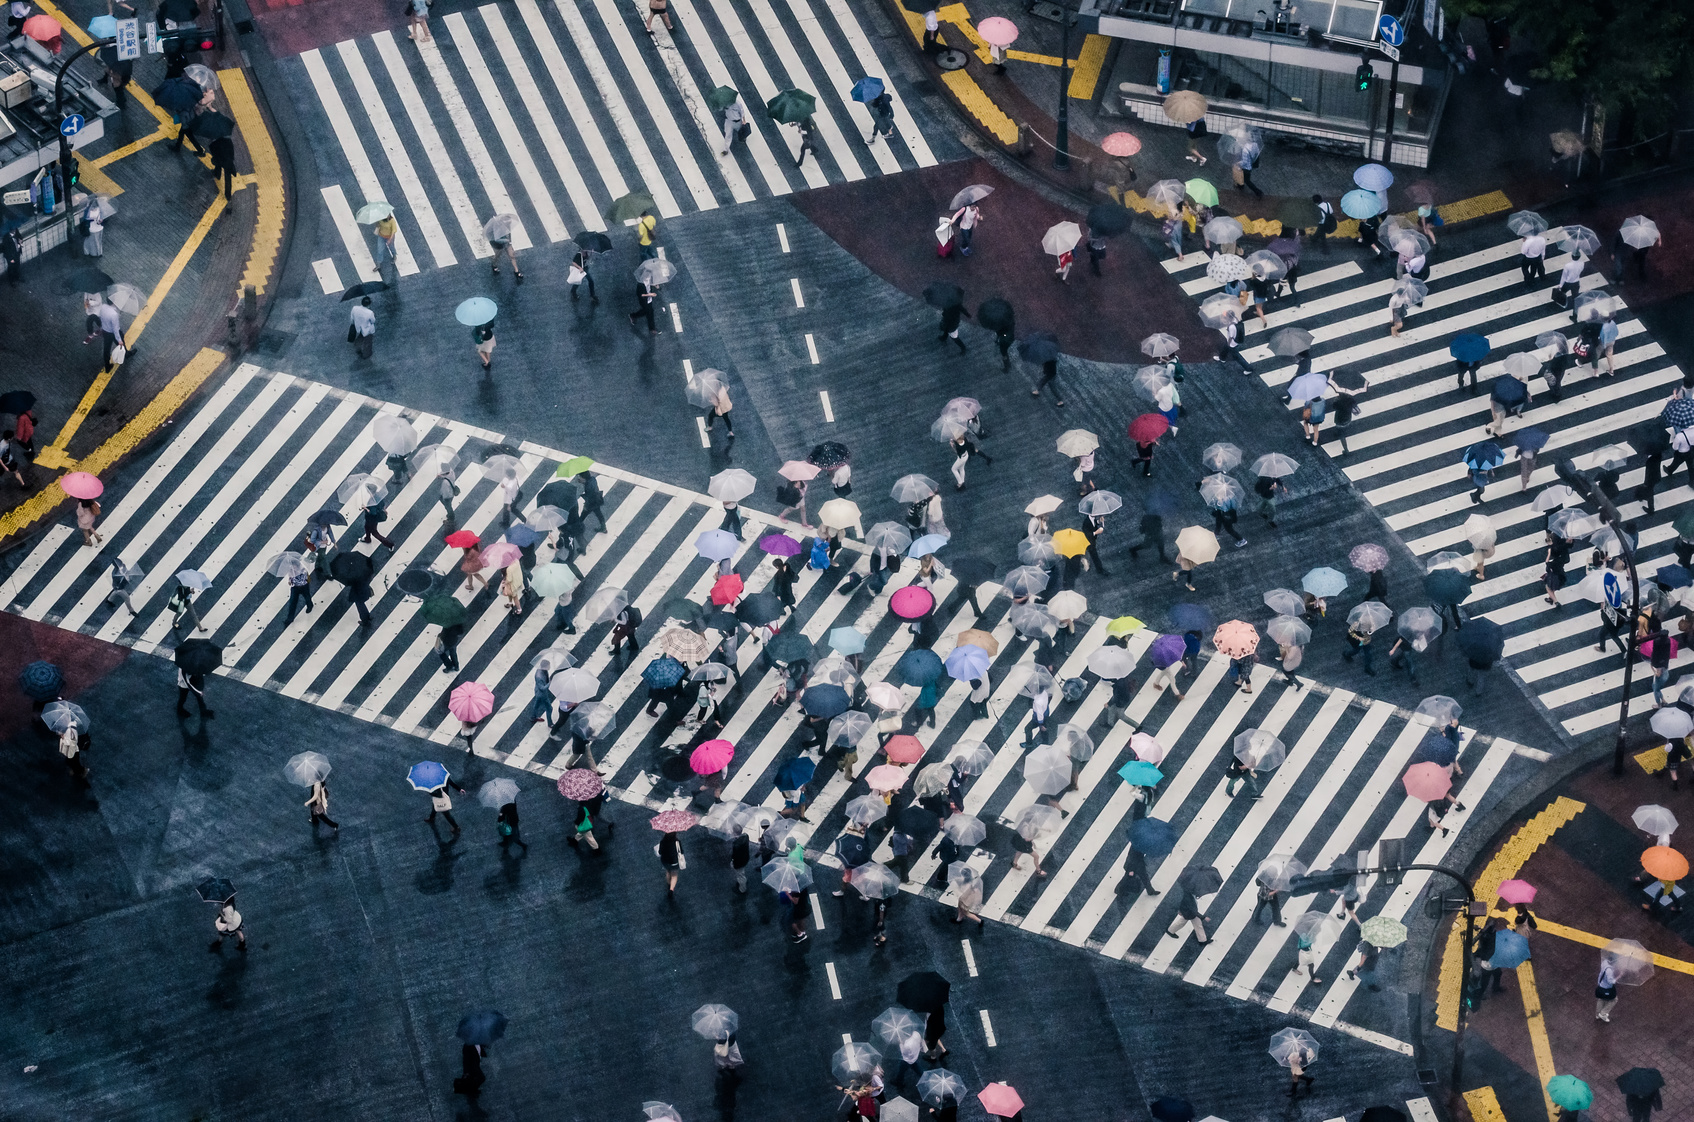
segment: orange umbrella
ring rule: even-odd
[[[890,761],[901,764],[915,763],[925,755],[925,748],[921,741],[915,736],[904,734],[891,737],[884,747],[884,751]]]
[[[997,640],[988,632],[976,629],[970,629],[960,632],[956,639],[956,645],[974,645],[986,651],[991,656],[997,656],[1000,646]]]
[[[1081,556],[1088,547],[1088,538],[1078,530],[1066,528],[1060,530],[1053,535],[1052,544],[1055,550],[1061,555],[1067,557]]]
[[[1664,846],[1653,846],[1644,851],[1641,858],[1642,868],[1651,875],[1663,881],[1674,881],[1686,877],[1690,870],[1689,862],[1681,853],[1672,848]]]
[[[1259,634],[1252,625],[1240,620],[1231,620],[1220,625],[1214,634],[1213,641],[1214,647],[1220,652],[1232,658],[1242,658],[1255,652],[1259,642]]]

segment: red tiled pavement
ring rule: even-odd
[[[398,2],[379,2],[375,0],[253,0],[252,13],[272,54],[277,57],[290,56],[350,39],[360,38],[384,29],[400,30],[404,22]]]
[[[20,689],[17,676],[24,666],[36,660],[45,660],[58,666],[65,680],[64,697],[71,699],[116,669],[130,654],[129,648],[100,641],[47,624],[28,620],[10,613],[0,612],[0,738],[10,737],[30,725],[34,704]]]

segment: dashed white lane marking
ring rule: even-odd
[[[813,918],[816,926],[819,931],[825,930],[825,921],[820,901],[817,893],[811,893],[809,899]]]
[[[791,283],[794,300],[797,308],[803,309],[805,305],[804,297],[802,291],[798,278],[791,278]]]
[[[834,963],[832,962],[826,962],[825,966],[833,1000],[841,1000],[842,995]]]
[[[790,252],[790,247],[784,224],[778,222],[775,227],[778,236],[782,254],[786,254]]]
[[[987,1010],[981,1010],[979,1011],[987,1046],[991,1048],[997,1046],[997,1039]]]
[[[815,365],[821,362],[814,338],[811,333],[805,333],[805,340],[811,363]]]
[[[704,416],[696,417],[697,425],[702,447],[710,449],[711,445],[710,437],[706,428]]]
[[[825,420],[832,423],[834,422],[834,417],[829,395],[827,391],[820,391],[820,397]]]
[[[322,259],[313,262],[313,266],[323,291],[327,295],[336,295],[344,291],[336,268],[333,259]],[[798,282],[796,281],[796,294],[798,295]]]
[[[668,305],[673,327],[673,331],[678,334],[682,333],[682,328],[679,311],[679,307],[675,302]]]
[[[973,977],[978,977],[978,970],[970,940],[961,940],[964,957],[967,966],[968,976]]]

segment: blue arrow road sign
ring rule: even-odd
[[[84,118],[78,114],[70,114],[62,119],[60,127],[61,134],[66,137],[72,137],[82,130],[85,124]]]
[[[1378,27],[1380,38],[1391,46],[1399,46],[1404,42],[1405,32],[1403,27],[1396,18],[1390,15],[1382,15],[1379,20]]]

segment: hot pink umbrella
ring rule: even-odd
[[[94,499],[103,493],[103,484],[93,474],[78,471],[70,473],[60,478],[59,485],[70,496],[77,499]]]
[[[490,688],[478,682],[468,681],[457,686],[450,694],[448,704],[450,713],[464,723],[473,724],[485,718],[492,713],[495,707],[495,696]]]
[[[1512,879],[1501,882],[1498,889],[1498,895],[1503,901],[1513,904],[1529,904],[1536,898],[1537,889],[1525,881],[1518,879]]]
[[[521,558],[521,550],[519,546],[507,541],[501,541],[490,545],[482,551],[482,561],[485,568],[505,568]]]
[[[891,610],[896,616],[906,619],[917,619],[926,615],[933,609],[935,602],[933,595],[924,587],[909,585],[894,592],[890,601]]]
[[[1101,144],[1101,149],[1109,155],[1121,157],[1128,157],[1137,154],[1141,149],[1142,145],[1140,140],[1132,134],[1125,132],[1116,132],[1105,137]]]
[[[734,603],[742,594],[745,588],[743,579],[737,574],[730,573],[719,576],[715,581],[710,593],[712,603],[722,606]]]
[[[691,828],[699,822],[698,817],[685,811],[672,809],[662,812],[650,820],[650,824],[654,830],[666,833],[684,831]]]
[[[604,792],[604,782],[596,772],[585,768],[576,768],[564,772],[557,781],[557,786],[562,796],[572,800],[583,801],[591,799]]]
[[[978,1096],[985,1110],[991,1115],[1010,1118],[1023,1109],[1024,1102],[1015,1090],[1009,1085],[1003,1082],[995,1082],[987,1085]]]
[[[1426,761],[1412,766],[1403,777],[1404,786],[1411,797],[1426,802],[1433,802],[1446,796],[1452,785],[1452,779],[1445,768],[1433,762]]]
[[[1018,39],[1019,31],[1015,24],[1010,20],[1003,17],[993,16],[979,21],[977,25],[977,34],[990,45],[1004,48],[1009,46]]]
[[[723,770],[730,763],[734,753],[734,744],[720,738],[701,743],[690,756],[690,766],[695,773],[701,775],[711,775]]]
[[[900,789],[906,781],[907,773],[903,768],[888,764],[884,764],[871,769],[865,779],[873,791],[890,792]]]

